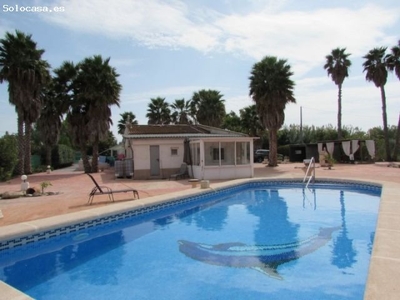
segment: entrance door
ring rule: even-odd
[[[160,174],[160,168],[159,151],[159,147],[158,145],[156,146],[150,146],[150,175],[153,176],[159,176]]]

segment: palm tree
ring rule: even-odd
[[[61,105],[59,109],[67,113],[66,119],[67,129],[73,145],[79,148],[81,155],[85,173],[91,173],[91,168],[87,152],[87,145],[90,135],[88,124],[88,119],[86,103],[84,101],[80,101],[79,97],[79,91],[77,87],[76,80],[78,73],[78,67],[72,62],[64,61],[60,67],[54,70],[55,76],[53,81],[55,94]]]
[[[47,88],[43,92],[43,97],[44,101],[42,111],[40,116],[36,123],[39,133],[41,140],[45,146],[46,158],[46,165],[51,165],[51,152],[53,147],[58,143],[60,135],[62,124],[62,111],[59,109],[63,106],[59,104],[59,100],[56,96],[53,84],[49,84]]]
[[[87,108],[84,102],[80,102],[78,97],[79,93],[76,83],[76,78],[78,74],[78,66],[72,62],[64,61],[59,68],[54,70],[55,76],[53,79],[55,98],[56,97],[60,105],[59,109],[62,113],[67,113],[65,123],[68,135],[70,137],[72,144],[80,150],[85,173],[91,173],[91,168],[87,152],[87,145],[89,138],[89,134],[87,115]],[[62,124],[61,131],[63,128]]]
[[[263,129],[258,115],[257,112],[256,107],[255,105],[251,105],[249,106],[244,108],[239,111],[243,132],[244,132],[249,135],[254,137],[259,135],[259,132]]]
[[[50,81],[51,79],[48,69],[50,67],[48,63],[40,59],[37,63],[37,72],[35,85],[32,89],[32,93],[30,101],[26,103],[23,107],[23,111],[25,127],[25,157],[24,161],[25,165],[24,170],[26,174],[32,174],[31,165],[31,144],[32,124],[37,121],[41,114],[43,103],[43,93],[44,85]]]
[[[124,135],[126,125],[129,119],[129,123],[137,125],[138,123],[137,119],[136,121],[136,116],[132,113],[134,112],[125,112],[121,114],[120,113],[121,118],[118,123],[118,133],[122,135],[123,133]]]
[[[80,106],[75,102],[71,107],[66,117],[66,121],[68,126],[68,132],[72,141],[73,145],[78,146],[81,153],[81,156],[85,173],[89,173],[93,170],[89,162],[89,158],[87,154],[88,142],[90,138],[90,135],[88,123],[89,123],[88,114],[84,105]]]
[[[288,65],[286,60],[271,56],[267,56],[259,62],[254,64],[251,72],[250,81],[250,95],[255,102],[258,114],[262,123],[269,130],[269,146],[270,150],[268,166],[277,166],[277,132],[284,123],[284,110],[287,103],[291,102],[295,103],[295,99],[293,93],[294,83],[290,78],[293,74],[290,70],[290,65]]]
[[[231,113],[225,115],[222,125],[222,128],[230,130],[230,131],[241,132],[243,131],[242,124],[240,117],[233,111],[229,112]]]
[[[172,119],[175,124],[190,124],[191,122],[190,117],[189,119],[190,114],[191,104],[191,100],[186,101],[183,97],[183,99],[176,99],[175,102],[170,105],[170,106],[174,111],[172,114]]]
[[[43,49],[37,49],[37,44],[32,40],[32,36],[16,30],[15,35],[6,31],[5,38],[0,40],[0,84],[4,81],[8,81],[9,100],[11,104],[15,106],[17,114],[18,132],[18,163],[16,168],[17,174],[31,173],[30,158],[30,142],[31,124],[39,117],[41,104],[40,93],[41,88],[49,78],[48,68],[49,64],[41,58],[44,51]]]
[[[393,70],[400,81],[400,39],[398,42],[398,45],[391,48],[391,53],[387,54],[385,59],[387,66],[388,69],[393,72]]]
[[[341,122],[342,116],[342,85],[344,81],[345,77],[348,77],[348,70],[351,65],[351,61],[347,57],[351,55],[345,52],[347,48],[337,48],[332,50],[331,54],[326,56],[326,63],[323,68],[327,70],[328,76],[331,76],[332,80],[338,87],[338,113],[337,117],[338,125],[338,139],[342,139],[342,126]]]
[[[157,97],[158,98],[153,98],[149,99],[152,101],[148,104],[148,106],[146,117],[148,118],[148,124],[169,124],[171,120],[171,113],[169,108],[169,104],[165,101],[165,98]]]
[[[388,69],[392,72],[393,72],[393,70],[400,81],[400,41],[399,39],[398,44],[398,45],[391,48],[391,53],[387,54],[385,59]],[[397,129],[396,139],[393,157],[395,161],[396,160],[398,155],[399,150],[400,136],[400,115],[399,118]]]
[[[380,88],[381,94],[382,108],[382,112],[383,124],[386,155],[387,161],[391,161],[389,141],[388,126],[387,122],[386,99],[385,91],[384,87],[387,81],[388,73],[387,66],[385,61],[385,57],[386,47],[382,47],[378,48],[371,49],[363,58],[366,60],[363,64],[364,70],[362,71],[366,72],[366,80],[374,83],[377,88]]]
[[[213,90],[203,90],[205,89],[193,93],[192,100],[191,109],[193,114],[195,114],[195,121],[201,124],[210,126],[219,127],[221,126],[223,121],[226,114],[224,102],[225,100],[222,99],[223,95],[219,91]]]
[[[109,129],[112,124],[111,115],[112,115],[110,105],[117,105],[119,108],[120,98],[120,94],[122,87],[118,80],[118,75],[116,69],[109,64],[110,58],[104,59],[98,54],[92,57],[86,58],[78,64],[78,74],[74,83],[76,85],[78,102],[78,106],[83,104],[88,118],[87,121],[88,130],[90,131],[89,139],[92,143],[93,149],[91,172],[98,172],[98,166],[99,142],[107,137]]]

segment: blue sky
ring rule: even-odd
[[[113,132],[120,141],[116,128],[121,113],[132,110],[140,124],[147,124],[146,112],[150,98],[163,97],[170,103],[177,99],[190,99],[194,91],[202,89],[216,89],[223,93],[227,112],[234,111],[238,114],[240,109],[252,104],[249,94],[249,77],[252,66],[268,54],[287,59],[294,73],[296,104],[287,105],[285,125],[300,124],[300,106],[303,113],[303,125],[337,125],[337,88],[323,69],[325,57],[335,47],[346,47],[352,62],[350,73],[343,86],[343,101],[342,124],[356,126],[364,130],[377,126],[382,126],[382,116],[380,92],[372,83],[365,81],[365,75],[362,71],[363,56],[372,48],[382,46],[393,47],[400,38],[400,3],[396,0],[365,1],[285,0],[275,1],[267,0],[85,0],[27,1],[0,0],[0,36],[3,37],[5,32],[19,30],[32,35],[39,47],[46,50],[44,57],[55,69],[65,60],[77,62],[89,56],[100,54],[105,58],[111,56],[111,63],[120,75],[119,79],[123,87],[120,108],[112,107]],[[8,102],[7,82],[0,85],[0,136],[7,131],[15,134],[17,130],[15,109]],[[388,119],[389,125],[397,125],[400,108],[400,81],[390,73],[386,87]],[[46,6],[53,12],[21,12],[29,6]],[[62,8],[63,12],[54,12],[55,7]]]

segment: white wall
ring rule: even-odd
[[[201,180],[204,179],[208,180],[223,179],[251,178],[254,177],[253,166],[251,163],[250,165],[230,166],[210,166],[202,168],[201,166],[193,166],[193,172],[194,176],[193,177]],[[189,166],[189,170],[191,170],[192,166]]]
[[[143,140],[132,140],[131,143],[134,153],[134,158],[135,170],[150,170],[150,145],[158,145],[160,153],[160,169],[176,168],[180,168],[183,161],[184,144],[182,139],[145,139]],[[178,148],[178,155],[171,156],[171,148]]]
[[[135,170],[150,170],[150,145],[158,145],[160,150],[160,168],[163,169],[180,168],[183,161],[184,143],[184,139],[144,139],[142,140],[131,140],[131,144],[134,151],[134,166]],[[204,140],[200,141],[201,154],[200,155],[200,166],[189,166],[189,172],[191,173],[193,168],[193,177],[199,179],[225,179],[246,178],[250,178],[254,176],[253,165],[253,143],[252,139],[246,138],[234,138],[223,140],[226,141],[250,141],[250,164],[246,165],[201,166],[204,162]],[[178,148],[178,155],[171,156],[171,148]],[[220,141],[220,138],[207,138],[206,141]]]

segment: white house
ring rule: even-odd
[[[253,177],[253,138],[244,134],[208,126],[198,125],[178,124],[174,125],[128,125],[124,135],[126,158],[133,158],[134,164],[134,179],[166,178],[178,172],[183,162],[188,162],[188,169],[191,177],[201,179],[228,179]],[[190,156],[188,150],[190,147]]]

